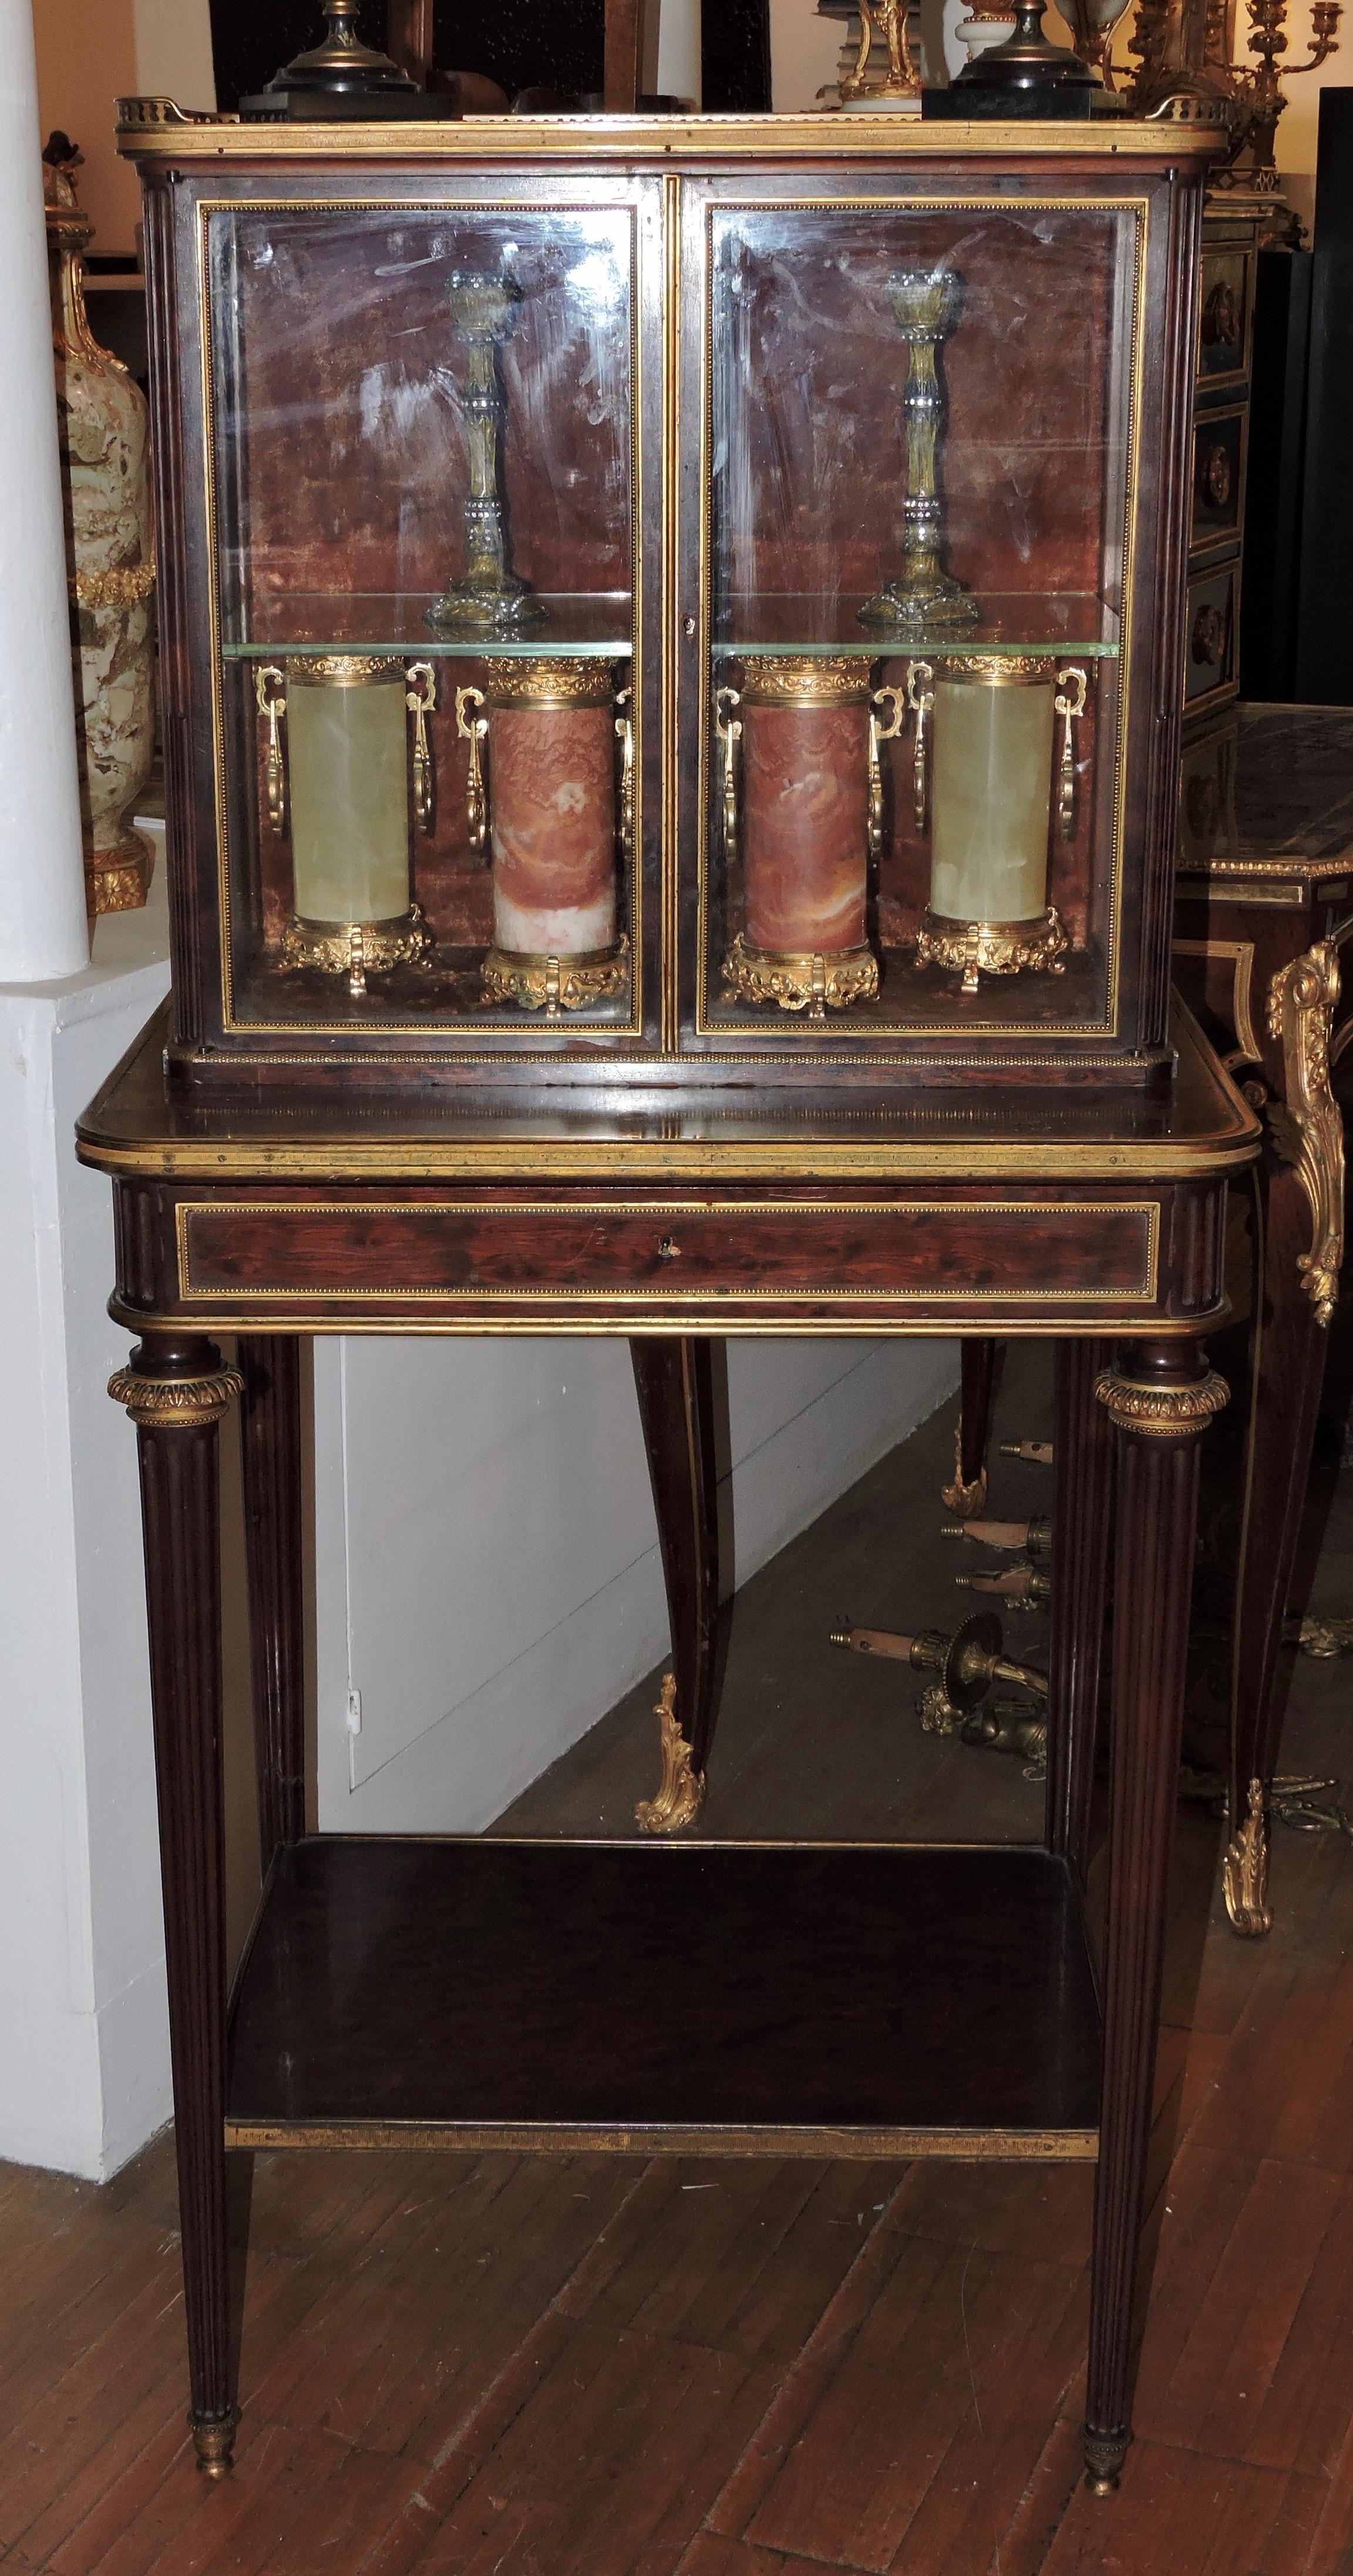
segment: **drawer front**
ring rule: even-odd
[[[639,1202],[427,1201],[411,1204],[285,1201],[183,1202],[178,1209],[179,1294],[185,1303],[225,1309],[278,1303],[322,1314],[415,1306],[498,1319],[537,1315],[539,1330],[591,1309],[697,1309],[761,1320],[780,1312],[821,1318],[970,1310],[1024,1303],[1077,1314],[1149,1306],[1157,1295],[1160,1208],[1154,1199],[1099,1203],[1049,1199],[1019,1201],[719,1202],[657,1197]]]

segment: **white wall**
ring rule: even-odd
[[[0,2155],[98,2178],[116,2169],[169,2114],[169,2077],[135,1437],[105,1388],[128,1343],[105,1313],[114,1267],[109,1183],[75,1163],[73,1121],[149,1016],[169,980],[160,868],[151,910],[100,923],[92,966],[62,984],[0,987],[0,1340],[7,1355],[4,1470],[0,1495]]]
[[[627,1346],[621,1340],[497,1338],[463,1341],[354,1339],[317,1344],[315,1380],[318,1601],[319,1824],[326,1830],[473,1831],[488,1822],[667,1651],[668,1635],[654,1518]],[[956,1382],[954,1346],[935,1342],[731,1341],[728,1355],[737,1583],[741,1583],[939,1402]],[[349,1732],[349,1692],[360,1693],[360,1732]]]
[[[836,80],[838,57],[845,30],[843,21],[817,17],[811,0],[770,0],[770,27],[773,107],[778,114],[814,108],[818,89]]]

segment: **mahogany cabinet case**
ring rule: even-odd
[[[902,117],[498,120],[347,130],[194,121],[146,100],[126,103],[123,141],[145,176],[163,577],[161,609],[175,961],[171,1069],[187,1084],[511,1083],[653,1087],[1066,1079],[1148,1084],[1167,1067],[1166,995],[1200,202],[1208,136],[1119,118],[1078,128],[938,127]]]

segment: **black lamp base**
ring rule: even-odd
[[[1016,0],[1015,25],[1010,36],[970,61],[947,89],[925,90],[922,100],[922,118],[945,120],[992,119],[1031,120],[1087,119],[1124,114],[1127,102],[1106,89],[1099,75],[1073,52],[1052,44],[1041,31],[1045,0]]]

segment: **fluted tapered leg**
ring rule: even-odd
[[[1112,1497],[1114,1434],[1104,1406],[1096,1399],[1095,1387],[1111,1356],[1108,1344],[1068,1337],[1057,1344],[1054,1455],[1056,1480],[1052,1546],[1052,1624],[1046,1824],[1048,1848],[1069,1858],[1083,1882],[1087,1866],[1106,1593],[1107,1556]]]
[[[1131,2438],[1132,2313],[1152,2101],[1185,1677],[1197,1499],[1199,1439],[1227,1393],[1197,1344],[1138,1344],[1099,1387],[1119,1441],[1115,1569],[1110,1847],[1104,1967],[1104,2045],[1099,2158],[1096,2181],[1085,2448],[1090,2486],[1101,2494],[1112,2489]]]
[[[713,1345],[701,1337],[658,1336],[632,1339],[631,1352],[656,1513],[670,1622],[675,1689],[660,1708],[663,1730],[663,1779],[655,1800],[643,1802],[639,1818],[649,1831],[671,1831],[693,1820],[703,1799],[705,1770],[717,1715],[719,1572]]]
[[[240,1421],[249,1604],[251,1677],[261,1858],[265,1873],[276,1847],[296,1843],[305,1831],[304,1652],[300,1352],[296,1336],[241,1336],[237,1351],[243,1382]]]
[[[224,2116],[226,1973],[223,1827],[221,1609],[217,1423],[242,1381],[201,1335],[147,1335],[109,1389],[127,1407],[137,1425],[144,1536],[184,2288],[191,2394],[190,2420],[200,2467],[213,2477],[229,2468],[237,2413],[231,2336]]]

